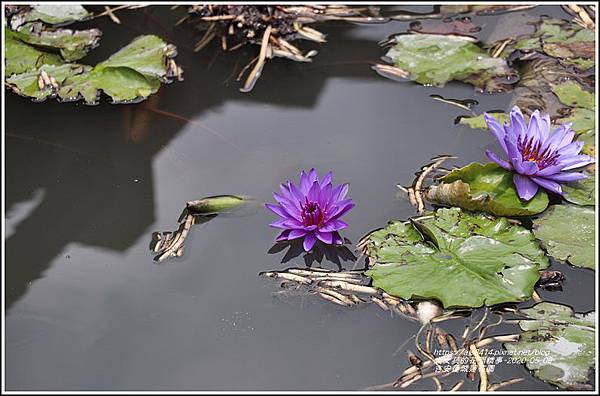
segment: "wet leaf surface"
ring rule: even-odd
[[[97,47],[101,34],[100,30],[96,29],[79,30],[61,29],[50,29],[46,27],[41,23],[36,22],[27,24],[21,27],[15,32],[15,36],[24,42],[46,48],[51,48],[59,50],[62,58],[69,62],[83,58],[92,48]]]
[[[562,188],[565,199],[570,202],[578,205],[589,206],[595,206],[595,174],[586,172],[588,174],[588,178],[577,182],[563,183]]]
[[[490,92],[506,91],[511,84],[509,80],[515,77],[514,73],[507,65],[504,59],[494,58],[474,43],[472,39],[464,36],[425,34],[402,34],[392,37],[389,42],[393,45],[388,51],[386,55],[393,63],[397,67],[408,72],[410,79],[424,85],[444,86],[447,82],[455,80],[468,83],[483,91]]]
[[[371,233],[367,238],[366,252],[374,266],[365,273],[373,279],[373,284],[390,294],[405,299],[420,298],[440,300],[445,307],[475,307],[527,300],[531,295],[539,276],[539,270],[548,267],[548,261],[531,232],[521,226],[511,225],[505,217],[497,219],[480,214],[470,214],[457,208],[437,210],[434,214],[415,219],[411,222],[391,221],[386,228]]]
[[[41,67],[43,65],[59,65],[64,62],[58,55],[44,52],[26,44],[16,38],[15,33],[8,29],[5,29],[5,75],[9,76],[16,73],[21,73]]]
[[[474,129],[480,129],[487,130],[488,128],[484,118],[483,114],[475,116],[464,116],[459,119],[459,124],[466,125]],[[505,123],[510,121],[510,118],[508,114],[501,112],[488,112],[492,116],[501,124]]]
[[[128,45],[104,61],[94,67],[73,63],[68,63],[60,65],[44,65],[19,74],[14,74],[5,80],[9,87],[15,92],[21,95],[33,98],[38,101],[51,97],[56,97],[64,101],[74,101],[82,99],[89,104],[93,104],[97,102],[100,90],[111,97],[114,102],[127,102],[143,100],[158,90],[162,81],[167,81],[169,74],[168,60],[176,54],[175,48],[156,36],[149,36],[137,37]],[[17,57],[20,53],[14,52]],[[46,81],[53,80],[52,84]]]
[[[593,311],[586,314],[575,313],[572,308],[559,304],[547,302],[541,302],[530,308],[521,310],[529,319],[519,320],[519,325],[523,332],[516,343],[505,343],[504,346],[515,358],[524,360],[526,366],[537,377],[541,380],[553,384],[561,389],[576,390],[591,390],[590,377],[591,370],[595,368],[595,339],[596,325]]]
[[[594,208],[567,204],[562,205],[553,205],[538,218],[534,220],[533,233],[547,251],[549,255],[563,262],[567,262],[575,266],[595,269],[595,212]]]
[[[472,211],[481,211],[500,216],[521,216],[538,214],[544,211],[548,205],[548,196],[541,188],[531,201],[523,201],[519,197],[513,182],[513,173],[506,170],[494,163],[482,165],[478,163],[472,163],[462,168],[455,169],[441,179],[441,183],[429,187],[426,195],[427,199],[436,203],[448,206],[455,206]]]
[[[40,21],[52,25],[64,25],[86,19],[92,15],[82,6],[74,4],[36,4],[36,5],[20,7],[22,8],[17,14],[12,16],[10,23],[12,29],[16,29],[27,22]]]

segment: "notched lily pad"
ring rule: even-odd
[[[75,63],[67,63],[59,65],[44,65],[19,74],[14,74],[6,79],[7,85],[16,93],[41,101],[49,97],[56,97],[63,101],[76,101],[82,99],[88,104],[93,104],[97,102],[101,90],[117,103],[139,101],[158,91],[162,82],[166,82],[175,75],[172,58],[176,55],[175,47],[166,43],[157,36],[148,35],[136,38],[128,45],[104,61],[93,67]]]
[[[440,183],[429,187],[426,193],[426,198],[432,202],[448,206],[455,206],[472,211],[479,211],[501,216],[524,216],[537,214],[543,212],[548,205],[548,196],[541,188],[531,201],[523,201],[519,197],[513,182],[513,174],[494,163],[489,163],[484,165],[477,163],[472,163],[462,168],[456,169],[440,179]]]
[[[564,194],[564,198],[568,201],[575,204],[585,206],[595,206],[595,174],[586,172],[588,178],[575,182],[565,183],[561,186]]]
[[[19,28],[15,33],[16,37],[24,42],[44,48],[51,48],[58,49],[62,57],[67,61],[73,61],[83,58],[89,51],[97,46],[102,32],[98,29],[77,30],[63,29],[51,29],[38,22],[33,23],[29,23]]]
[[[567,81],[553,86],[552,90],[557,96],[561,102],[569,106],[583,108],[593,110],[595,107],[595,95],[582,89],[582,87],[577,83],[573,81]]]
[[[562,389],[575,390],[592,390],[590,371],[595,368],[595,339],[596,325],[593,311],[586,314],[575,313],[572,308],[560,304],[545,302],[541,302],[530,308],[521,310],[529,319],[519,320],[519,325],[523,332],[516,343],[505,343],[504,346],[513,357],[524,361],[526,366],[538,378]]]
[[[487,130],[488,128],[484,118],[483,114],[475,116],[462,116],[457,122],[462,125],[466,125],[473,129],[480,129]],[[510,118],[508,114],[501,112],[489,112],[489,114],[495,118],[501,125],[506,122],[510,122]]]
[[[538,218],[534,220],[533,233],[550,255],[558,260],[569,263],[575,266],[595,269],[595,212],[594,208],[567,204],[562,205],[553,205]]]
[[[516,73],[508,67],[504,59],[492,57],[475,43],[473,39],[466,36],[426,34],[401,34],[388,39],[387,44],[393,44],[385,56],[393,62],[394,66],[407,72],[410,79],[424,85],[444,86],[447,82],[455,80],[468,83],[483,91],[490,92],[506,91],[512,83],[516,82]]]
[[[83,6],[75,4],[38,4],[30,6],[21,6],[18,12],[10,18],[10,25],[12,29],[16,29],[28,22],[39,21],[52,25],[64,25],[83,20],[91,16],[91,15]]]
[[[5,72],[6,76],[26,72],[40,67],[43,65],[59,65],[65,62],[57,54],[46,53],[24,43],[18,39],[13,31],[5,28],[4,32],[5,56]]]
[[[375,231],[364,238],[362,245],[373,267],[365,273],[373,279],[373,285],[384,290],[389,294],[405,299],[423,298],[440,300],[444,307],[475,307],[527,300],[531,295],[539,276],[539,270],[548,267],[548,261],[531,232],[523,227],[511,225],[506,218],[495,218],[480,214],[471,214],[458,208],[440,209],[431,215],[414,219],[410,222],[391,221],[386,228]]]

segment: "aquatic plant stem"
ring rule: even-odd
[[[479,391],[487,391],[487,387],[488,381],[486,369],[484,364],[478,352],[477,348],[475,344],[470,344],[469,349],[474,358],[476,362],[480,377],[480,382]]]

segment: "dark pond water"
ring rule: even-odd
[[[478,111],[507,108],[511,95],[477,95],[469,85],[453,84],[441,89],[387,80],[374,73],[368,65],[384,54],[376,42],[408,28],[403,22],[367,26],[332,23],[322,28],[329,38],[312,64],[296,64],[282,60],[269,61],[252,94],[240,93],[235,79],[241,67],[251,58],[251,53],[221,53],[214,45],[200,53],[190,51],[195,37],[188,27],[171,28],[180,15],[164,7],[121,13],[122,26],[103,19],[92,22],[104,31],[101,45],[86,61],[97,62],[142,33],[156,33],[179,47],[178,63],[185,69],[185,82],[168,85],[144,104],[86,106],[51,102],[36,104],[6,92],[6,387],[11,390],[161,390],[274,390],[356,390],[392,381],[409,365],[402,345],[419,329],[415,323],[390,316],[374,306],[346,310],[311,297],[277,297],[277,283],[257,277],[258,272],[305,264],[301,255],[281,264],[285,252],[268,254],[277,232],[267,226],[274,216],[263,208],[253,216],[220,218],[193,229],[184,257],[156,265],[147,247],[152,231],[173,229],[185,201],[214,194],[248,194],[265,203],[281,181],[296,177],[300,170],[315,167],[320,173],[333,169],[336,182],[349,182],[356,208],[346,217],[351,226],[343,234],[354,243],[367,231],[384,225],[389,218],[405,218],[415,213],[407,201],[397,198],[396,183],[411,183],[413,172],[435,155],[449,153],[460,156],[456,164],[486,160],[483,150],[494,145],[491,135],[452,124],[462,109],[432,100],[429,95],[480,101]],[[568,303],[578,311],[593,310],[594,273],[557,265],[567,276],[563,292],[542,292],[543,299]],[[523,375],[527,380],[511,389],[553,389],[534,379],[520,366],[506,366],[492,374],[491,382]],[[483,38],[515,14],[475,18]],[[544,7],[526,13],[564,15],[559,7]],[[412,389],[433,389],[433,382],[423,381]],[[476,389],[477,382],[467,382],[464,389]],[[514,325],[497,332],[515,332]],[[458,380],[454,378],[444,383],[448,388]],[[324,260],[322,265],[333,269],[335,265]],[[461,334],[463,322],[454,325]]]

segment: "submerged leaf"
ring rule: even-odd
[[[516,343],[505,343],[504,346],[513,358],[524,361],[526,366],[538,378],[562,389],[575,390],[592,390],[590,373],[595,367],[595,339],[596,325],[593,311],[586,314],[575,313],[572,308],[559,304],[547,302],[541,302],[531,308],[519,310],[523,314],[527,315],[527,319],[519,320],[519,325],[523,332]]]
[[[532,295],[534,285],[539,277],[539,270],[548,267],[548,261],[531,232],[521,226],[511,225],[506,218],[494,218],[479,214],[470,214],[457,208],[440,209],[431,215],[414,219],[410,222],[391,221],[386,228],[375,231],[366,237],[365,250],[373,267],[365,273],[373,279],[373,284],[390,294],[405,299],[422,298],[440,300],[444,307],[474,307],[526,300]]]
[[[533,232],[551,256],[561,261],[565,261],[575,266],[595,269],[595,208],[567,204],[563,205],[553,205],[538,218],[534,220]]]
[[[440,179],[441,183],[429,187],[426,194],[427,199],[436,203],[448,206],[457,206],[470,211],[481,211],[500,216],[523,216],[537,214],[545,210],[548,205],[548,198],[546,192],[541,189],[530,201],[523,201],[519,197],[513,182],[513,173],[506,170],[494,163],[482,165],[478,163],[472,163],[462,168],[456,169]]]
[[[472,39],[461,36],[426,34],[403,34],[393,37],[390,41],[394,44],[385,55],[393,62],[395,66],[408,72],[411,79],[421,84],[439,86],[444,86],[448,81],[456,80],[469,83],[480,89],[491,92],[506,90],[507,80],[514,77],[514,73],[507,65],[504,59],[494,58],[475,44]]]

